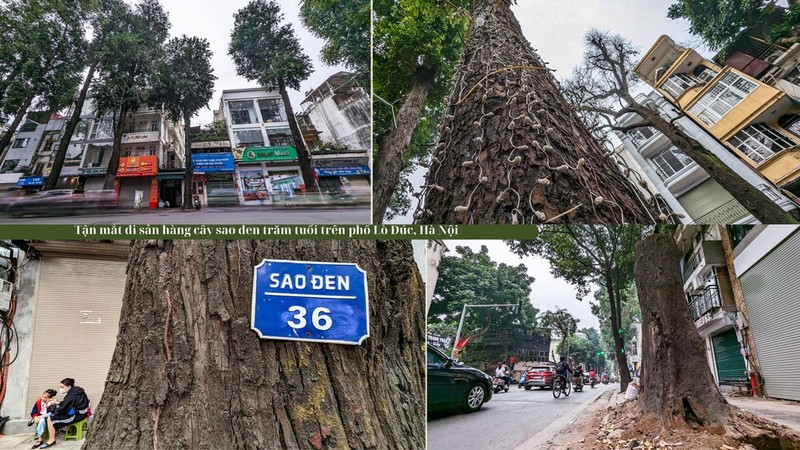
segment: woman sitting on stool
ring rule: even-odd
[[[66,427],[70,424],[80,422],[88,416],[89,408],[89,400],[83,388],[74,385],[75,380],[71,378],[66,378],[61,381],[60,392],[66,394],[63,400],[57,403],[57,407],[51,416],[47,418],[47,424],[50,438],[48,442],[39,448],[42,449],[55,445],[55,435],[56,430]]]

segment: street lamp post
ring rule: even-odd
[[[471,305],[465,304],[462,310],[462,314],[459,323],[455,340],[451,354],[451,359],[454,359],[455,355],[456,347],[458,344],[463,327],[464,322],[466,314],[468,308],[496,307],[509,307],[516,308],[520,304],[500,304],[478,305]]]

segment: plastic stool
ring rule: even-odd
[[[81,440],[88,427],[88,422],[86,418],[78,422],[70,424],[66,428],[64,440],[74,439],[77,441]]]

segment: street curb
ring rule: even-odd
[[[514,450],[537,450],[546,449],[557,442],[557,436],[584,411],[576,408],[570,408],[566,414],[543,429],[535,435],[518,446]],[[587,405],[595,402],[608,391],[600,391],[595,396],[584,402],[580,405]]]

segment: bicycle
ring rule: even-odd
[[[565,375],[557,374],[554,379],[553,384],[553,394],[554,398],[559,398],[562,392],[564,393],[565,397],[570,395],[571,389],[571,384]]]

